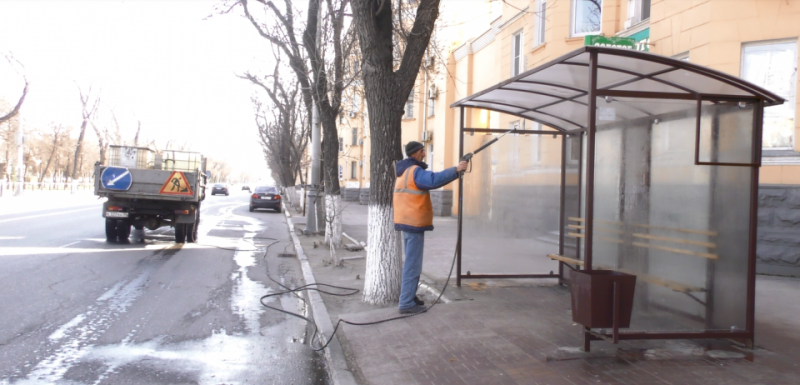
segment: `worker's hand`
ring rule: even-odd
[[[466,161],[460,161],[460,162],[456,167],[457,172],[461,172],[466,170],[468,166],[468,162]]]

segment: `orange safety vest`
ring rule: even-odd
[[[417,227],[428,227],[433,225],[433,211],[429,191],[418,189],[414,180],[414,172],[419,166],[414,165],[405,170],[403,174],[396,179],[395,187],[393,197],[394,219],[394,224],[399,224]]]

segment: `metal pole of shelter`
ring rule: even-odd
[[[566,184],[567,142],[569,136],[563,135],[562,138],[561,170],[560,202],[559,223],[559,255],[564,255],[565,229],[566,212],[565,205]],[[559,284],[563,284],[564,262],[559,261],[558,278]]]
[[[458,189],[459,187],[458,198],[458,229],[456,250],[457,256],[456,277],[456,284],[459,288],[461,284],[462,240],[462,226],[464,213],[463,212],[463,174],[459,179]],[[460,110],[459,148],[459,162],[464,154],[464,136],[465,114],[465,108],[462,106]]]
[[[592,265],[593,226],[594,206],[594,185],[595,169],[594,164],[595,160],[596,106],[597,76],[598,56],[596,51],[591,51],[589,61],[589,71],[590,69],[588,96],[588,130],[586,182],[586,191],[585,256],[584,260],[585,270],[593,270]]]
[[[759,168],[761,157],[763,120],[764,100],[760,98],[754,107],[754,121],[752,145],[753,145],[753,162],[756,166],[751,168],[750,210],[749,233],[749,242],[747,270],[747,292],[746,315],[746,330],[750,335],[749,340],[745,341],[747,348],[754,348],[755,308],[756,251],[757,241],[758,201]]]

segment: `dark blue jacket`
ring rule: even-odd
[[[428,165],[425,163],[410,157],[396,163],[396,177],[400,177],[408,168],[414,165],[420,166],[414,171],[414,180],[417,187],[421,190],[431,190],[439,188],[459,178],[455,167],[448,168],[440,172],[427,171]],[[433,226],[419,227],[399,224],[395,224],[395,230],[409,232],[421,232],[433,230]]]

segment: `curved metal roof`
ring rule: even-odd
[[[450,107],[473,107],[501,112],[536,121],[563,131],[584,130],[588,125],[588,98],[590,86],[590,53],[597,52],[597,74],[595,95],[620,104],[618,119],[632,119],[672,112],[697,106],[697,100],[734,99],[763,99],[766,106],[782,104],[784,99],[758,86],[730,75],[712,69],[687,62],[645,52],[603,47],[585,46],[559,58],[453,103]]]

